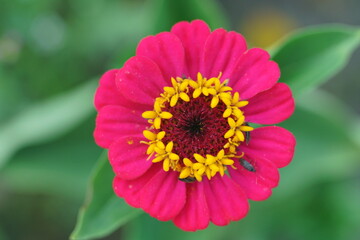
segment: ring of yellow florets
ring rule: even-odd
[[[227,167],[235,168],[233,158],[242,158],[243,152],[239,157],[237,154],[237,148],[245,139],[244,132],[248,132],[254,129],[246,124],[244,115],[240,108],[247,105],[249,101],[241,101],[238,91],[232,94],[232,88],[228,86],[226,80],[221,83],[220,79],[221,75],[208,79],[204,78],[199,72],[197,76],[197,81],[190,79],[177,77],[171,79],[172,87],[164,87],[164,91],[159,97],[155,99],[153,111],[145,111],[142,115],[151,125],[148,129],[143,131],[143,134],[148,141],[140,141],[148,146],[146,154],[149,155],[148,160],[154,156],[152,163],[162,162],[163,170],[167,171],[171,170],[179,172],[179,179],[189,182],[196,180],[200,182],[205,174],[209,180],[218,173],[222,176],[224,175]],[[173,151],[174,144],[173,141],[163,142],[166,131],[160,131],[162,120],[171,119],[173,116],[170,112],[164,111],[165,105],[173,107],[180,101],[188,102],[201,96],[202,95],[211,97],[210,105],[212,109],[216,108],[221,100],[226,107],[223,112],[222,117],[227,119],[228,126],[228,130],[222,137],[226,139],[226,143],[223,147],[216,155],[206,154],[203,156],[195,152],[190,156],[180,159],[179,155]]]

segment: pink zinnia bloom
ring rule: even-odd
[[[286,84],[277,82],[280,76],[278,65],[271,60],[268,52],[258,48],[248,49],[244,37],[238,33],[221,29],[211,32],[207,24],[199,20],[191,22],[181,22],[174,25],[170,32],[163,32],[157,35],[144,38],[137,47],[136,55],[128,60],[121,69],[110,70],[102,76],[95,97],[95,105],[98,113],[94,135],[98,145],[109,150],[109,159],[115,174],[113,185],[115,193],[133,207],[141,208],[152,216],[162,221],[172,220],[176,226],[188,232],[206,228],[210,221],[217,225],[225,225],[245,217],[249,208],[248,199],[257,201],[267,199],[279,180],[278,168],[288,165],[294,154],[295,138],[290,132],[280,127],[267,126],[254,129],[249,123],[264,124],[276,124],[288,118],[294,112],[294,102],[291,91]]]

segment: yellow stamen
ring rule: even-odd
[[[178,160],[179,160],[179,156],[177,154],[173,153],[172,154],[173,142],[169,142],[166,146],[165,149],[161,148],[155,148],[156,156],[152,161],[154,163],[163,161],[163,169],[164,171],[168,171],[170,170],[170,166],[176,165]],[[175,160],[176,164],[173,163]]]

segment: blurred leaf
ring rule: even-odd
[[[80,205],[83,200],[89,175],[96,161],[94,157],[99,155],[101,150],[95,143],[92,137],[92,133],[94,125],[94,117],[92,113],[87,121],[83,121],[79,127],[57,140],[22,149],[16,153],[12,159],[0,171],[0,182],[2,183],[13,192],[31,194],[52,195],[76,201]]]
[[[292,117],[280,125],[291,131],[296,136],[297,144],[294,158],[292,162],[286,169],[282,175],[281,189],[283,189],[282,193],[287,195],[306,187],[311,183],[325,179],[336,178],[348,175],[355,168],[360,166],[358,159],[360,152],[360,146],[354,136],[353,126],[352,122],[359,119],[348,109],[344,109],[340,101],[331,95],[322,93],[319,91],[314,91],[298,98],[296,111]],[[306,172],[306,177],[303,176]]]
[[[7,240],[10,238],[6,237],[5,233],[4,233],[2,228],[0,226],[0,240]]]
[[[18,111],[21,106],[21,102],[23,102],[24,98],[23,94],[19,90],[20,87],[18,81],[17,81],[11,76],[4,71],[1,64],[0,65],[0,119],[0,126],[6,120],[13,114]]]
[[[117,197],[114,193],[112,187],[112,183],[114,175],[107,158],[107,153],[105,150],[99,160],[97,165],[94,170],[91,180],[91,184],[88,190],[88,195],[83,206],[80,210],[77,222],[75,229],[71,235],[71,239],[77,240],[84,239],[89,239],[102,237],[110,233],[140,214],[142,211],[127,205],[123,199]]]
[[[271,51],[274,60],[279,64],[281,71],[281,77],[280,81],[287,83],[292,89],[296,96],[306,90],[314,88],[327,80],[341,70],[345,66],[354,50],[359,46],[360,40],[360,29],[343,25],[331,25],[304,29],[290,36]]]
[[[156,33],[163,31],[169,31],[173,25],[177,22],[182,21],[189,21],[197,19],[201,19],[208,23],[211,28],[218,28],[220,27],[225,28],[229,25],[226,18],[217,1],[211,0],[204,1],[202,0],[183,0],[179,1],[165,0],[150,0],[150,6],[154,7],[153,13],[154,23],[153,32]]]
[[[71,2],[77,14],[77,18],[73,22],[70,27],[72,41],[71,42],[71,51],[75,51],[85,55],[102,56],[108,54],[114,55],[114,51],[126,51],[126,45],[132,42],[138,42],[138,38],[149,32],[152,23],[149,19],[149,7],[141,2],[133,1],[107,1],[105,5],[104,2],[95,0],[80,0]],[[88,26],[91,26],[91,31],[88,30]],[[87,8],[83,8],[84,4],[86,4]]]
[[[38,104],[35,104],[28,108],[6,123],[0,126],[0,169],[10,157],[12,154],[22,147],[52,140],[65,133],[80,123],[93,112],[92,100],[96,85],[96,81],[91,81],[75,89]]]

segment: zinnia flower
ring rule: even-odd
[[[98,113],[94,135],[98,145],[109,150],[109,160],[115,174],[113,185],[115,193],[133,207],[141,208],[152,216],[162,221],[172,220],[176,226],[188,232],[206,228],[210,221],[217,225],[225,225],[245,217],[249,208],[248,199],[259,201],[269,197],[273,188],[277,186],[279,179],[278,168],[288,165],[294,155],[295,139],[290,132],[280,127],[268,126],[255,128],[249,123],[262,124],[276,124],[288,118],[294,112],[294,102],[291,91],[285,83],[277,83],[280,76],[278,65],[270,59],[268,52],[258,48],[248,49],[244,37],[238,33],[221,29],[211,32],[207,24],[199,20],[191,22],[181,22],[174,25],[170,32],[164,32],[144,38],[138,45],[135,56],[129,59],[121,69],[110,70],[102,76],[95,97],[95,105]]]

